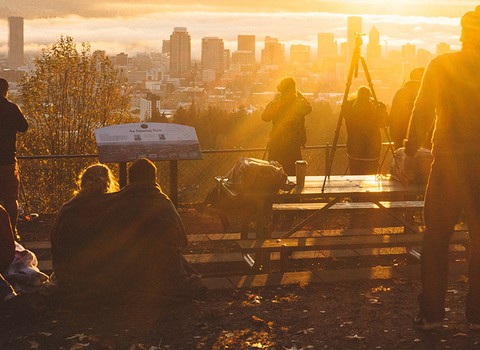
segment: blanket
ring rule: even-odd
[[[53,268],[60,287],[71,291],[88,292],[111,295],[134,289],[144,289],[162,294],[174,294],[183,288],[182,284],[191,278],[186,268],[182,253],[187,244],[187,237],[181,220],[173,204],[157,184],[149,183],[131,184],[117,193],[75,197],[61,208],[51,232]]]
[[[41,291],[45,284],[49,282],[49,277],[38,269],[38,261],[34,253],[27,249],[17,242],[15,242],[15,254],[14,259],[7,269],[1,273],[17,292],[31,293]]]

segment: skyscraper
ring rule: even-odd
[[[187,28],[183,27],[175,27],[173,32],[170,36],[170,75],[177,77],[183,77],[187,76],[191,74],[191,43],[190,36],[187,31]]]
[[[378,30],[375,26],[373,26],[369,33],[369,40],[367,46],[367,56],[366,56],[368,61],[377,59],[381,57],[381,56],[380,34]]]
[[[292,65],[300,65],[305,66],[310,63],[311,58],[310,55],[310,46],[306,45],[298,44],[292,44],[290,47],[290,61]]]
[[[202,40],[202,49],[201,54],[202,70],[211,70],[215,71],[217,79],[224,71],[224,44],[223,40],[217,37],[203,37]]]
[[[332,33],[318,33],[318,37],[317,48],[318,49],[317,56],[318,60],[320,61],[326,58],[331,58],[336,56],[337,54],[337,45],[334,39],[334,34]]]
[[[8,65],[10,69],[16,69],[19,67],[24,65],[24,21],[23,17],[8,17],[9,29],[8,52]]]
[[[451,49],[450,44],[443,42],[441,42],[436,45],[436,54],[439,55],[440,55],[451,52]]]
[[[255,61],[255,52],[256,50],[255,35],[238,35],[237,40],[237,51],[247,51],[252,52],[253,56],[253,60]]]
[[[278,42],[278,39],[267,36],[265,39],[265,46],[262,50],[261,64],[265,65],[281,65],[285,63],[285,53],[284,44]]]
[[[347,18],[347,62],[350,64],[352,54],[355,47],[356,35],[358,33],[362,33],[362,17],[355,16],[351,16]]]

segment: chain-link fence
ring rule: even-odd
[[[83,168],[98,161],[97,155],[76,155],[74,156],[40,156],[18,157],[21,175],[20,209],[25,213],[55,213],[61,205],[71,197],[76,187],[75,183],[77,175]],[[263,158],[265,152],[263,148],[234,150],[203,151],[203,160],[186,160],[178,161],[178,205],[197,204],[203,202],[209,191],[215,184],[214,180],[215,176],[222,176],[227,174],[239,157]],[[307,175],[325,175],[327,153],[333,149],[327,145],[306,147],[302,152],[304,159],[308,162]],[[345,145],[338,145],[336,150],[331,175],[340,175],[348,172],[348,162]],[[167,161],[160,161],[155,163],[158,169],[158,181],[166,193],[170,195],[171,162]],[[387,172],[391,162],[391,152],[388,152],[384,146],[385,161],[383,163],[382,172]],[[109,165],[117,175],[120,167],[115,163]]]

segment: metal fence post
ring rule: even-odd
[[[325,174],[327,174],[328,164],[330,157],[330,146],[328,142],[327,142],[325,146]]]
[[[170,198],[175,206],[178,204],[178,161],[176,160],[170,160]]]

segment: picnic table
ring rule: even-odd
[[[406,219],[404,215],[405,211],[414,209],[418,211],[423,209],[423,196],[425,188],[423,184],[405,184],[387,175],[345,175],[341,176],[330,176],[323,185],[325,178],[321,176],[306,176],[304,187],[296,187],[289,191],[281,191],[277,193],[243,193],[242,197],[254,203],[255,240],[244,238],[236,243],[244,253],[245,260],[252,266],[260,264],[265,267],[269,259],[269,254],[275,250],[282,251],[287,245],[290,253],[297,246],[299,250],[324,246],[321,240],[313,240],[308,248],[305,241],[286,240],[312,220],[337,210],[347,210],[354,215],[360,211],[371,210],[381,211],[389,215],[399,226],[403,226],[408,233],[419,233],[419,227]],[[308,211],[312,212],[308,217],[292,227],[277,240],[272,240],[273,213],[279,211]],[[343,243],[336,244],[332,246],[341,246],[356,245],[350,238]],[[251,255],[252,251],[256,253],[255,262]],[[296,180],[294,176],[288,179],[293,182]],[[360,238],[358,245],[365,244]],[[372,247],[376,241],[369,242]],[[419,239],[414,238],[414,242],[418,243]],[[379,244],[386,241],[379,239]],[[398,244],[402,244],[400,239]]]

